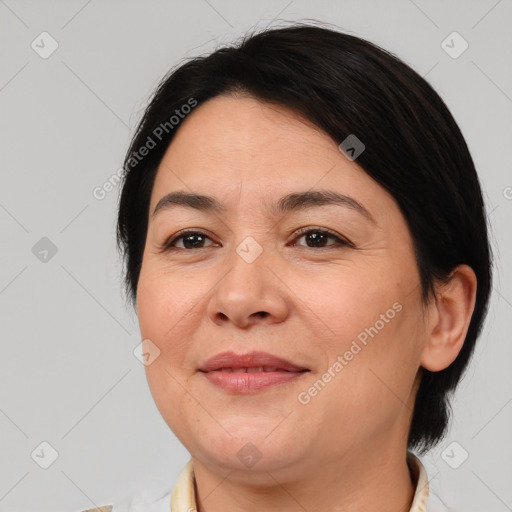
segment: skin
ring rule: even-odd
[[[146,369],[148,383],[156,404],[165,421],[192,455],[199,512],[272,511],[408,511],[416,488],[406,464],[407,440],[420,366],[436,371],[447,367],[461,350],[474,306],[476,279],[472,269],[461,264],[448,284],[438,288],[438,299],[425,306],[420,299],[420,282],[411,239],[404,217],[393,197],[340,151],[332,139],[290,110],[240,95],[216,97],[196,108],[180,126],[158,169],[150,202],[150,213],[165,194],[180,190],[214,196],[227,207],[223,215],[176,206],[150,217],[137,294],[137,310],[142,337],[157,345],[161,353]],[[251,395],[229,393],[211,384],[197,369],[207,358],[226,350],[242,353],[262,349],[312,370],[298,379]],[[362,204],[375,219],[375,224],[352,208],[330,205],[273,216],[264,207],[287,193],[328,188],[352,197]],[[350,347],[357,335],[372,325],[397,302],[403,307],[306,405],[298,400]],[[296,234],[299,227],[328,228],[355,245],[346,247],[330,236],[318,247],[310,235]],[[253,237],[264,251],[250,264],[235,251],[247,236]],[[207,235],[196,249],[197,239],[177,239],[173,252],[161,248],[173,235],[186,228],[195,229]],[[251,468],[243,464],[236,453],[250,441],[262,456]]]

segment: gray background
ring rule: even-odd
[[[235,39],[247,30],[286,21],[314,18],[373,41],[392,51],[428,79],[447,104],[464,133],[478,169],[487,202],[496,261],[495,280],[489,316],[474,359],[454,401],[454,419],[448,438],[424,460],[433,484],[448,505],[458,503],[461,511],[512,511],[512,445],[510,438],[512,411],[510,320],[512,313],[512,241],[510,225],[512,210],[512,58],[512,1],[325,1],[307,2],[298,0],[237,2],[233,0],[154,1],[38,1],[0,0],[0,42],[1,167],[0,212],[2,246],[0,268],[1,338],[0,381],[0,511],[78,510],[104,504],[142,489],[151,478],[166,482],[170,489],[189,456],[161,418],[149,392],[143,366],[132,352],[140,342],[136,315],[125,305],[121,290],[121,266],[114,242],[118,186],[99,201],[92,194],[117,172],[142,109],[159,79],[177,62]],[[455,30],[470,44],[459,58],[450,57],[440,44]],[[46,60],[30,46],[34,40],[42,52],[52,48],[45,30],[59,45]],[[41,467],[52,455],[44,440],[59,454],[47,470]],[[450,45],[460,49],[460,41]]]

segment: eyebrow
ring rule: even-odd
[[[308,191],[289,193],[268,206],[269,211],[274,215],[284,214],[293,211],[298,211],[328,205],[334,205],[349,208],[361,214],[374,224],[378,224],[368,210],[360,203],[352,197],[336,192],[329,190],[312,190]],[[220,214],[224,213],[226,209],[216,198],[210,196],[182,191],[176,191],[168,194],[161,198],[157,204],[152,214],[153,219],[160,212],[178,206],[184,207],[206,212],[210,212]]]

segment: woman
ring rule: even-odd
[[[448,426],[448,394],[454,390],[471,356],[487,310],[491,276],[485,209],[475,168],[461,132],[442,100],[427,82],[395,56],[362,39],[318,26],[298,24],[285,28],[267,30],[177,67],[162,81],[145,112],[127,154],[118,220],[118,242],[126,263],[126,288],[137,312],[145,348],[147,380],[160,413],[192,456],[177,482],[161,495],[132,506],[134,510],[209,511],[436,511],[444,508],[429,492],[427,475],[419,457],[443,438]]]

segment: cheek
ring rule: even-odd
[[[176,354],[175,342],[179,345],[179,340],[184,340],[187,335],[187,327],[190,323],[190,319],[198,308],[204,293],[201,289],[196,280],[184,278],[174,271],[167,271],[154,265],[154,269],[149,262],[141,272],[137,292],[137,309],[140,328],[142,337],[150,339],[157,344],[162,352],[172,352]]]
[[[157,359],[149,366],[145,367],[148,386],[156,406],[167,425],[185,446],[190,446],[191,441],[189,432],[193,429],[192,425],[198,423],[199,419],[204,412],[201,406],[201,402],[196,399],[187,391],[188,385],[186,378],[180,375],[168,364],[167,357],[164,356]],[[201,428],[200,425],[193,428]],[[208,435],[205,431],[204,435]]]
[[[315,323],[315,332],[324,333],[314,337],[318,353],[322,355],[322,364],[316,377],[326,382],[325,389],[321,382],[317,387],[324,399],[313,399],[322,410],[329,410],[334,419],[349,413],[354,420],[357,416],[362,422],[369,417],[392,418],[408,399],[410,390],[418,367],[421,339],[421,328],[419,324],[418,294],[411,294],[406,279],[393,282],[391,278],[383,285],[379,272],[364,272],[358,273],[340,272],[340,279],[333,279],[333,273],[326,279],[315,280],[322,286],[313,287],[310,279],[304,286],[304,296],[312,313],[311,318]]]
[[[318,346],[323,349],[342,350],[348,349],[351,341],[359,336],[362,342],[371,335],[367,331],[372,329],[377,321],[378,332],[387,328],[399,314],[393,306],[399,299],[401,295],[399,286],[393,286],[388,283],[384,286],[378,281],[379,269],[366,269],[356,270],[335,267],[321,273],[308,275],[306,279],[296,276],[292,292],[301,300],[296,303],[302,303],[301,309],[314,325]],[[381,313],[385,315],[385,324],[380,318]]]
[[[175,412],[182,410],[194,411],[194,403],[190,403],[190,397],[186,390],[188,386],[183,363],[186,356],[187,340],[191,339],[188,329],[190,314],[197,299],[190,296],[194,286],[187,287],[185,282],[175,273],[166,272],[147,261],[141,271],[137,291],[137,312],[142,339],[148,339],[158,347],[160,354],[150,365],[145,366],[147,382],[156,406],[169,427],[175,432],[181,432],[185,427],[185,417]]]
[[[403,309],[384,327],[376,333],[371,329],[360,331],[368,335],[364,344],[354,336],[339,337],[337,347],[331,346],[329,350],[328,363],[323,374],[315,375],[305,392],[313,392],[317,396],[311,397],[309,405],[305,405],[306,417],[318,419],[323,439],[344,439],[352,445],[363,444],[388,434],[396,427],[397,419],[408,415],[411,407],[410,395],[417,369],[412,339],[409,338],[410,328]],[[369,327],[374,327],[374,320]]]

